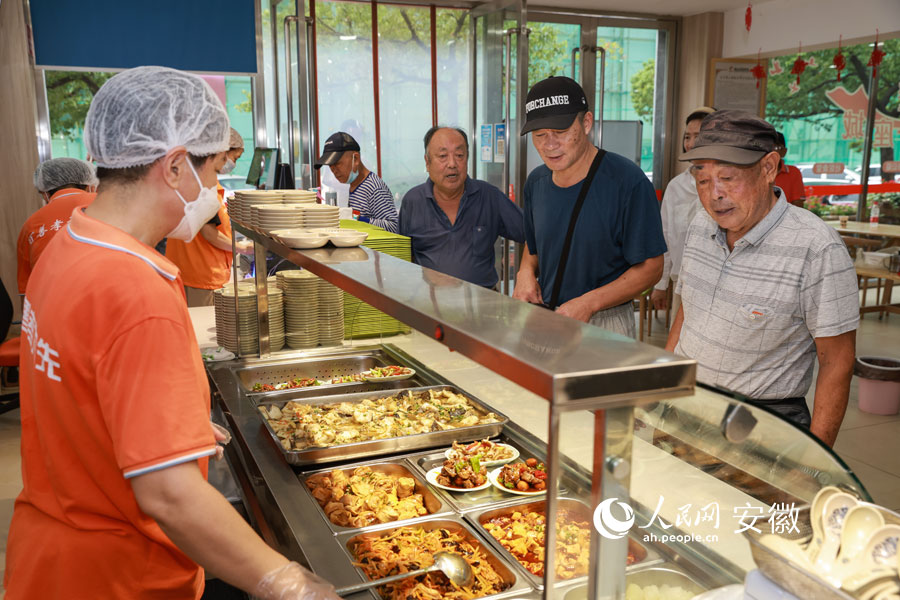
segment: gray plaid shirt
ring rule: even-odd
[[[695,359],[698,363],[697,380],[761,400],[806,396],[811,383],[816,352],[814,338],[834,336],[857,329],[859,320],[858,289],[854,266],[839,235],[812,212],[787,204],[779,188],[774,188],[779,197],[771,211],[729,251],[724,230],[720,229],[706,211],[700,211],[689,226],[681,271],[675,291],[683,296],[684,320],[676,353]]]

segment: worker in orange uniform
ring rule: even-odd
[[[786,200],[792,205],[803,208],[806,198],[805,187],[803,183],[802,175],[798,168],[785,163],[784,158],[787,153],[785,138],[782,132],[776,130],[776,142],[775,151],[780,155],[781,159],[775,181],[775,186],[780,187],[785,194]]]
[[[230,278],[232,259],[231,226],[224,199],[224,188],[217,182],[217,190],[220,206],[216,215],[201,228],[199,235],[190,242],[173,239],[167,241],[165,254],[180,270],[185,288],[186,299],[188,306],[211,306],[214,302],[214,291],[222,287]],[[222,174],[230,173],[244,150],[243,140],[238,132],[231,127],[228,148],[225,162],[218,172]],[[236,251],[243,253],[252,253],[250,241],[236,241]]]
[[[75,208],[85,206],[91,203],[95,196],[94,191],[98,183],[93,165],[85,161],[72,158],[59,158],[48,160],[38,165],[34,173],[34,185],[46,203],[27,219],[20,231],[17,243],[17,281],[19,294],[24,294],[29,277],[39,257],[48,243],[69,221]]]
[[[265,600],[336,600],[332,586],[268,547],[220,493],[206,482],[208,459],[221,451],[222,432],[210,423],[210,392],[189,316],[178,268],[152,248],[164,236],[189,242],[217,210],[216,171],[225,161],[229,127],[225,108],[207,83],[198,76],[162,67],[138,67],[112,76],[95,95],[85,121],[85,144],[98,163],[99,191],[92,205],[74,212],[70,225],[48,245],[29,282],[24,303],[20,363],[21,441],[23,489],[16,501],[7,542],[5,579],[6,599],[80,598],[144,600],[201,598],[205,570]]]

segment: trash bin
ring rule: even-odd
[[[859,409],[864,412],[879,415],[894,415],[900,412],[900,360],[886,357],[857,357],[853,373],[859,377],[858,394]]]

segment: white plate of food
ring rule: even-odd
[[[410,378],[414,376],[416,372],[411,368],[394,365],[380,367],[376,367],[363,372],[362,375],[364,380],[369,381],[396,381]]]
[[[489,472],[488,477],[490,483],[502,491],[518,495],[529,496],[536,496],[546,493],[546,466],[535,459],[531,458],[524,462],[508,464],[497,468]]]
[[[479,455],[482,466],[491,467],[503,465],[517,459],[521,453],[515,448],[507,444],[499,443],[487,439],[468,443],[453,442],[453,446],[445,451],[445,457],[450,460],[466,459],[472,456]]]
[[[462,467],[457,473],[454,465],[456,461],[445,461],[444,465],[433,468],[426,473],[426,480],[436,487],[453,492],[469,492],[481,490],[488,488],[491,484],[488,478],[486,469],[481,465],[480,472],[484,482],[480,484],[474,484],[474,479],[472,487],[455,486],[450,479],[449,475],[453,475],[456,481],[461,476],[467,476],[466,469]],[[470,468],[468,470],[477,477],[477,474]],[[449,473],[445,471],[445,467],[453,470]],[[458,461],[467,463],[470,467],[469,461]],[[472,479],[470,476],[466,479]]]

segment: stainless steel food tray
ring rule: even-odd
[[[470,525],[456,515],[431,519],[403,525],[387,524],[363,533],[347,533],[338,535],[337,540],[343,551],[351,563],[356,561],[348,546],[355,541],[364,537],[385,535],[403,527],[420,527],[428,531],[441,528],[447,529],[455,533],[462,533],[470,543],[483,549],[488,562],[497,572],[508,586],[503,592],[481,597],[485,598],[502,598],[531,592],[532,588],[524,578],[518,576],[518,571],[509,562],[506,558],[499,554],[474,531]],[[361,569],[356,567],[360,582],[370,580]],[[380,600],[381,597],[376,590],[370,590],[373,597]]]
[[[528,501],[466,513],[463,518],[487,538],[494,549],[515,566],[520,573],[536,588],[540,590],[544,589],[543,577],[535,575],[529,571],[483,527],[483,523],[495,517],[509,514],[515,511],[545,511],[546,499],[540,499],[536,500],[532,498]],[[634,552],[636,561],[633,565],[626,567],[626,572],[661,561],[657,555],[642,544],[629,537],[629,549]],[[558,510],[568,510],[576,513],[579,519],[587,521],[589,524],[593,522],[590,508],[581,501],[570,498],[558,498]],[[586,575],[560,581],[555,584],[554,589],[588,581]]]
[[[681,587],[694,595],[700,595],[708,590],[688,575],[667,565],[637,568],[626,574],[626,585],[635,584],[643,588],[652,585],[661,586],[665,585]],[[577,585],[565,594],[564,600],[587,600],[587,585]]]
[[[505,415],[492,409],[476,398],[454,386],[445,385],[413,388],[398,393],[446,390],[465,396],[481,415],[492,411],[497,416],[498,421],[491,423],[434,432],[430,432],[399,437],[351,443],[327,447],[317,447],[296,451],[288,451],[284,449],[267,419],[257,410],[256,414],[289,464],[298,466],[336,462],[364,457],[368,458],[445,445],[450,446],[453,440],[474,440],[498,435],[509,420]],[[358,403],[366,399],[377,399],[391,397],[391,392],[361,392],[352,394],[307,398],[300,398],[293,400],[304,404],[319,405],[340,402]],[[270,398],[259,401],[258,406],[277,406],[281,408],[287,403],[287,399],[270,400]]]
[[[349,478],[355,469],[365,466],[371,468],[372,471],[399,477],[409,477],[415,480],[415,486],[414,493],[422,494],[425,507],[429,514],[411,519],[394,521],[386,524],[406,524],[444,514],[452,514],[441,498],[437,496],[418,474],[414,472],[401,462],[375,462],[373,463],[360,463],[337,469],[322,469],[301,474],[299,478],[303,488],[307,494],[313,495],[307,484],[307,480],[320,473],[329,473],[334,470],[344,471]],[[316,501],[321,516],[335,534],[340,533],[365,531],[384,523],[375,523],[362,527],[347,527],[334,524],[325,513],[324,508]]]
[[[541,496],[525,496],[504,492],[491,485],[483,490],[453,492],[435,488],[436,493],[443,497],[457,512],[464,513],[489,507],[519,503],[525,500],[539,499]],[[442,465],[445,458],[443,449],[439,452],[424,453],[420,455],[407,457],[408,461],[422,477],[433,468]],[[526,450],[505,439],[501,442],[512,445],[520,451],[520,457],[517,462],[523,461],[532,456]],[[560,482],[560,496],[569,496],[569,490]],[[489,472],[499,467],[488,467]]]
[[[262,398],[307,397],[370,391],[378,391],[426,386],[430,383],[418,373],[409,379],[389,382],[354,382],[270,391],[253,391],[254,384],[268,384],[273,385],[297,378],[310,378],[327,381],[334,377],[358,374],[369,369],[394,364],[410,367],[400,356],[391,356],[382,350],[373,351],[311,357],[302,359],[257,365],[236,369],[234,373],[245,395],[258,401]]]

